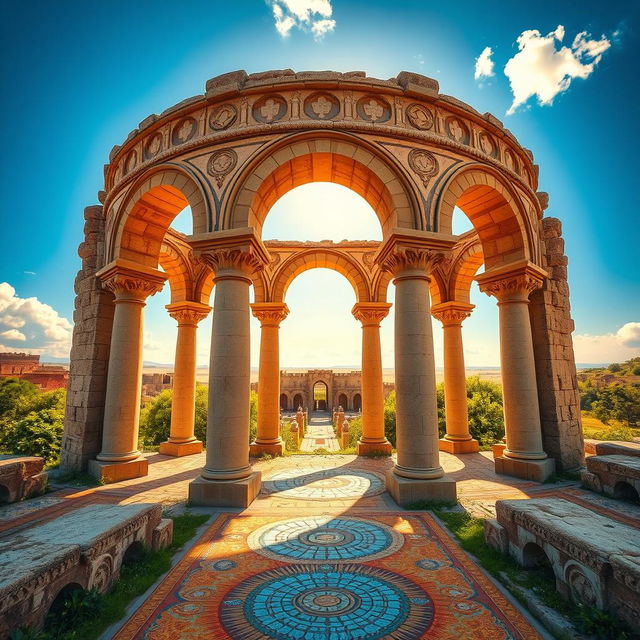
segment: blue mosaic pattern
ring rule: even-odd
[[[289,565],[249,578],[233,589],[223,603],[220,613],[223,626],[230,636],[238,640],[255,638],[257,632],[275,640],[322,640],[357,639],[376,640],[395,633],[403,640],[421,639],[432,623],[434,612],[433,604],[428,595],[407,578],[385,570],[365,565],[315,567],[306,565]],[[243,607],[235,605],[243,600]]]
[[[396,552],[404,542],[403,536],[387,526],[355,518],[346,518],[326,516],[313,516],[282,521],[259,528],[248,537],[248,545],[256,552],[280,561],[297,561],[311,563],[362,561],[376,559]]]

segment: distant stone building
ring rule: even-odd
[[[156,396],[165,389],[172,387],[173,381],[173,373],[143,373],[142,378],[142,397],[152,397]]]
[[[15,352],[0,353],[0,377],[15,377],[27,380],[37,386],[42,390],[47,391],[62,388],[66,388],[68,383],[69,373],[65,367],[60,365],[40,365],[40,355]]]
[[[309,410],[329,410],[341,405],[345,411],[359,412],[362,407],[361,371],[335,372],[329,369],[312,369],[307,371],[294,373],[281,370],[280,375],[280,407],[282,411],[294,411],[300,406]],[[395,387],[392,383],[384,383],[384,392],[385,398]],[[258,383],[253,383],[250,387],[259,393]]]

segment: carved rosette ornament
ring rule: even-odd
[[[217,186],[221,188],[227,175],[234,169],[238,161],[238,157],[236,153],[233,149],[222,149],[212,154],[207,164],[207,172],[216,179]]]
[[[133,262],[132,266],[124,265],[122,261],[117,261],[108,265],[95,274],[101,281],[104,288],[110,291],[115,295],[116,301],[129,301],[144,302],[146,298],[161,291],[167,278],[163,272],[150,268],[146,269],[140,265],[138,270]]]
[[[337,99],[332,95],[324,93],[315,94],[307,98],[304,103],[304,111],[307,116],[312,119],[326,120],[330,120],[334,118],[338,115],[340,109],[340,105]]]
[[[356,111],[359,117],[363,120],[375,123],[387,122],[391,117],[391,108],[388,102],[378,97],[372,96],[367,96],[360,99],[356,104]]]
[[[412,149],[409,154],[408,159],[409,165],[413,171],[417,174],[422,181],[425,188],[427,188],[432,177],[438,174],[439,168],[438,162],[434,154],[428,151],[421,149]]]
[[[236,121],[238,114],[237,108],[232,104],[225,104],[216,108],[211,114],[209,118],[209,124],[212,129],[217,131],[219,130],[223,130],[229,127]]]
[[[433,306],[431,310],[433,317],[442,322],[443,326],[460,325],[464,320],[470,316],[472,311],[475,307],[474,305],[463,303],[447,302]]]
[[[251,305],[252,313],[260,322],[262,327],[279,327],[281,322],[289,315],[289,309],[287,305],[283,303],[255,303]]]
[[[434,120],[432,112],[425,106],[417,103],[413,103],[407,107],[406,112],[407,117],[411,125],[417,129],[422,130],[429,130],[433,128]]]
[[[184,302],[174,303],[166,305],[169,315],[178,322],[178,326],[184,325],[191,326],[197,326],[201,320],[207,317],[211,310],[211,306],[189,301]]]
[[[379,326],[381,321],[388,315],[390,307],[393,306],[389,303],[356,303],[352,309],[353,316],[362,323],[362,326]]]
[[[99,563],[93,573],[91,580],[91,589],[95,589],[100,593],[106,593],[111,584],[113,572],[112,561],[111,556],[105,556]]]
[[[184,143],[191,139],[196,134],[197,124],[194,118],[189,117],[181,120],[175,127],[172,134],[172,145],[179,145]]]
[[[257,123],[270,124],[283,118],[287,112],[287,102],[280,95],[270,95],[262,98],[255,102],[252,110],[252,114]]]

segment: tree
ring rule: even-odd
[[[10,378],[0,378],[0,419],[5,418],[9,419],[20,413],[24,412],[24,409],[33,402],[38,395],[38,388],[33,384],[26,380],[12,377]]]
[[[618,363],[613,363],[608,366],[608,370],[612,373],[617,373],[621,371],[622,370],[622,366]]]

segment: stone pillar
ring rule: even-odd
[[[116,260],[95,274],[115,296],[115,308],[111,341],[105,402],[102,448],[96,459],[89,462],[89,472],[105,484],[146,475],[148,471],[148,463],[138,450],[138,437],[142,376],[143,338],[143,310],[147,297],[161,290],[167,276],[163,272],[124,260]]]
[[[214,302],[209,375],[206,462],[200,476],[189,485],[189,499],[194,505],[247,507],[260,491],[261,473],[253,471],[249,463],[250,329],[249,287],[252,283],[252,276],[268,262],[269,255],[252,228],[191,236],[190,242],[197,257],[211,267],[215,274]]]
[[[161,443],[159,453],[178,457],[199,453],[203,450],[203,443],[196,439],[194,433],[196,382],[196,337],[198,323],[207,316],[211,309],[208,305],[190,301],[170,304],[166,306],[169,313],[178,323],[172,394],[172,404],[170,433],[168,441]]]
[[[261,322],[261,331],[258,394],[257,423],[256,439],[250,446],[250,454],[255,457],[262,454],[283,455],[283,443],[280,436],[280,409],[279,405],[280,391],[279,342],[279,332],[280,324],[290,312],[285,303],[256,303],[251,306],[253,315]]]
[[[506,437],[507,446],[502,456],[495,459],[496,472],[542,482],[554,472],[554,461],[548,458],[543,449],[532,335],[528,307],[530,293],[541,286],[546,274],[544,270],[528,262],[524,262],[486,272],[476,278],[482,291],[497,298],[499,307],[501,368]]]
[[[363,429],[362,436],[357,445],[357,455],[381,454],[390,456],[392,449],[391,443],[385,438],[384,423],[384,398],[380,338],[380,323],[388,314],[391,304],[378,302],[369,302],[365,303],[356,303],[352,310],[354,317],[362,323],[362,366],[361,383],[362,405],[362,419]]]
[[[396,230],[380,249],[376,259],[383,269],[393,272],[396,287],[395,300],[395,368],[396,390],[396,437],[397,461],[394,468],[386,473],[386,489],[401,506],[423,501],[456,501],[456,483],[445,477],[439,459],[436,384],[429,288],[431,270],[444,258],[444,252],[449,251],[455,241],[448,236],[426,232],[400,232]]]
[[[444,360],[444,381],[446,420],[446,436],[440,440],[439,447],[441,451],[456,454],[479,452],[479,446],[477,440],[473,439],[469,433],[466,380],[462,335],[462,323],[470,314],[475,305],[450,301],[432,307],[432,315],[443,323]]]

